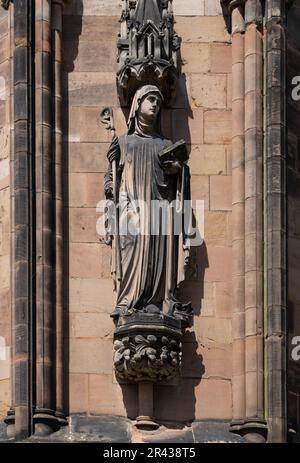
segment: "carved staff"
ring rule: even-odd
[[[115,250],[116,274],[116,284],[118,288],[118,282],[120,282],[122,277],[121,266],[121,257],[119,239],[119,219],[118,196],[118,190],[117,167],[117,160],[113,159],[111,163],[113,184],[113,198],[115,206]],[[100,117],[101,117],[101,122],[106,125],[106,129],[111,131],[112,142],[116,139],[116,132],[114,124],[112,108],[107,107],[102,110]]]

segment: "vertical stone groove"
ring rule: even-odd
[[[33,48],[34,30],[34,1],[14,0],[14,76],[13,80],[14,92],[14,214],[14,263],[15,267],[14,280],[15,293],[14,298],[14,325],[13,329],[14,349],[14,390],[15,436],[20,439],[29,436],[33,429],[32,413],[33,405],[32,393],[33,389],[33,350],[32,352],[34,309],[34,290],[35,282],[33,269],[35,248],[34,223],[35,206],[34,201],[35,182],[34,175],[34,126],[33,113],[34,95],[33,91],[34,77],[34,52]]]
[[[287,270],[286,261],[286,154],[286,122],[285,107],[286,103],[285,86],[286,55],[285,32],[285,2],[273,0],[266,5],[266,33],[267,37],[265,55],[267,74],[265,85],[266,89],[266,118],[265,167],[265,177],[266,223],[265,230],[266,282],[267,291],[266,298],[266,309],[267,327],[266,332],[268,416],[270,432],[269,442],[285,442],[287,434],[287,419],[286,404],[287,400],[286,383],[286,296],[286,274]]]
[[[231,426],[232,431],[236,430],[244,423],[245,415],[245,314],[245,195],[244,186],[245,182],[244,117],[245,106],[244,101],[244,37],[245,25],[242,7],[236,6],[232,12],[232,115],[233,122],[232,145],[232,182],[233,186],[232,207],[232,219],[233,223],[232,238],[233,260],[232,282],[233,300],[233,315],[232,319],[233,329],[233,419]]]

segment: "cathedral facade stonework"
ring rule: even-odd
[[[298,100],[292,97],[298,73],[300,2],[277,0],[167,0],[49,0],[27,1],[1,2],[0,15],[0,440],[29,439],[64,441],[72,435],[79,440],[96,441],[99,433],[117,442],[189,440],[201,442],[285,442],[299,438],[300,387],[298,362],[292,356],[293,340],[300,335],[299,300],[297,285],[299,244],[298,221]],[[176,236],[172,222],[175,210],[168,215],[165,236],[161,215],[156,236],[123,235],[120,229],[129,213],[132,224],[151,228],[152,219],[145,220],[134,202],[137,198],[147,204],[152,200],[188,202],[187,229],[196,228],[201,240],[189,240],[186,233]],[[120,192],[126,195],[126,207],[120,206],[115,215],[115,234],[102,231],[105,201],[118,204]]]

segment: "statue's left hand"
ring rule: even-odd
[[[179,162],[181,161],[175,160],[168,160],[163,163],[163,168],[165,172],[169,175],[173,175],[180,174],[182,170],[182,163]]]

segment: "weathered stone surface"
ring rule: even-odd
[[[194,437],[196,443],[242,443],[244,442],[243,438],[235,434],[229,432],[229,423],[211,422],[207,422],[203,423],[199,422],[195,422],[192,426]]]
[[[215,44],[211,46],[211,73],[231,73],[232,69],[232,55],[231,46],[228,44],[225,45],[221,44]]]
[[[189,73],[196,72],[201,73],[205,73],[210,71],[210,46],[205,43],[182,43],[182,49],[183,71]]]
[[[206,244],[216,244],[227,245],[231,244],[230,242],[231,238],[229,230],[228,221],[228,214],[224,211],[225,212],[213,211],[205,211],[204,224],[204,237]]]
[[[208,262],[209,266],[206,268],[204,276],[204,281],[210,282],[213,281],[228,281],[232,277],[230,272],[231,268],[231,248],[224,246],[213,246],[207,245]]]
[[[199,201],[204,201],[204,210],[209,209],[209,178],[210,177],[206,176],[194,175],[196,176],[192,176],[191,180],[192,198],[194,202]]]
[[[210,176],[210,210],[218,210],[231,211],[232,207],[232,201],[231,180],[231,176]]]
[[[211,15],[213,16],[218,15],[222,15],[222,11],[221,4],[219,0],[205,0],[205,10],[204,14],[207,15]]]
[[[70,281],[70,312],[89,313],[95,313],[99,312],[108,314],[112,312],[115,302],[113,292],[113,285],[112,280],[108,279],[78,278],[72,278]]]
[[[175,15],[190,16],[194,16],[198,15],[199,16],[204,15],[204,0],[190,0],[188,4],[185,0],[174,0],[174,11]]]
[[[92,435],[97,436],[97,442],[114,443],[123,443],[130,442],[129,425],[129,421],[125,418],[110,416],[95,417],[79,416],[73,416],[71,423],[71,431],[74,433],[85,434],[87,437]]]
[[[232,330],[231,323],[230,319],[211,317],[203,317],[200,322],[195,325],[195,332],[197,341],[201,344],[205,344],[211,342],[222,344],[230,343],[232,338],[231,332]]]
[[[231,142],[232,132],[231,112],[229,111],[209,110],[211,111],[205,111],[204,116],[204,139],[205,143],[220,144],[228,144]]]
[[[108,161],[106,155],[109,147],[109,143],[68,143],[69,157],[69,173],[105,173],[107,169],[108,165]]]
[[[113,346],[111,340],[89,339],[91,338],[83,339],[76,339],[72,338],[70,342],[70,373],[77,373],[100,374],[112,374],[113,362]]]
[[[189,114],[184,110],[179,109],[172,111],[172,125],[174,141],[185,139],[187,143],[203,144],[203,110],[198,108],[193,110],[192,118],[189,118]]]
[[[71,278],[96,278],[100,277],[101,271],[101,258],[103,254],[104,250],[104,245],[96,244],[79,243],[75,243],[70,245],[70,274]]]
[[[216,379],[202,379],[200,383],[196,388],[195,392],[196,400],[196,419],[211,420],[215,419],[219,420],[224,419],[230,420],[232,417],[232,398],[231,381]]]
[[[226,108],[227,102],[227,78],[225,75],[223,76],[211,74],[192,74],[190,80],[190,86],[192,107],[201,107],[213,109],[214,108],[219,109]]]
[[[77,413],[85,413],[88,409],[88,390],[89,378],[88,374],[83,374],[71,373],[70,376],[70,414]]]
[[[225,146],[215,145],[193,145],[192,148],[189,160],[189,164],[191,172],[191,175],[220,175],[226,173],[226,150]]]
[[[180,16],[176,18],[176,30],[178,34],[182,37],[183,42],[202,42],[206,43],[215,42],[229,42],[230,36],[226,30],[224,21],[223,17],[209,17],[207,16],[183,17]]]
[[[96,208],[98,202],[104,199],[103,188],[103,174],[91,173],[72,173],[69,177],[69,207],[83,207]]]
[[[70,325],[71,329],[71,337],[78,338],[87,338],[92,339],[92,338],[112,340],[113,338],[114,324],[111,318],[105,313],[76,313],[71,315]]]

